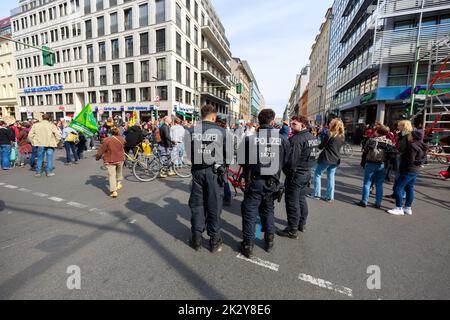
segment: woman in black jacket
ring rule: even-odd
[[[314,181],[314,194],[309,196],[310,197],[316,199],[321,199],[321,179],[324,172],[327,171],[328,176],[326,197],[323,199],[328,202],[334,202],[335,182],[335,175],[337,168],[340,164],[341,160],[341,151],[345,138],[344,133],[345,131],[343,122],[339,119],[334,119],[330,124],[329,134],[324,140],[318,148],[324,151],[319,155],[317,166],[315,170]]]
[[[11,152],[12,148],[11,147],[11,143],[15,141],[15,134],[13,130],[6,125],[6,122],[0,119],[0,140],[1,162],[1,166],[3,170],[9,170],[10,168]]]

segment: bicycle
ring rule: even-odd
[[[167,154],[163,154],[155,147],[152,154],[146,157],[144,161],[138,161],[133,164],[133,174],[140,182],[153,182],[158,176],[164,172],[174,172],[179,178],[188,178],[192,177],[191,169],[192,167],[190,160],[185,155],[181,156],[177,154],[175,157],[172,151]]]
[[[228,172],[232,175],[228,176],[228,180],[231,184],[233,187],[235,191],[235,195],[237,196],[238,192],[238,188],[243,192],[245,192],[246,186],[245,180],[243,178],[243,167],[239,167],[239,169],[237,172],[232,169],[228,167],[227,168]]]
[[[427,158],[433,162],[436,162],[442,164],[447,164],[449,158],[446,154],[443,147],[438,145],[430,145],[428,149],[427,154]]]

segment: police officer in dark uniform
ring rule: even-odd
[[[251,258],[253,251],[255,239],[255,229],[258,212],[261,218],[262,229],[265,234],[265,251],[270,252],[274,245],[274,236],[276,231],[274,223],[274,206],[275,198],[281,200],[280,194],[281,190],[280,175],[286,159],[288,158],[290,146],[288,140],[279,134],[279,131],[274,129],[275,112],[269,108],[261,111],[258,117],[259,121],[260,127],[256,134],[245,138],[238,151],[238,161],[243,167],[243,172],[246,182],[246,189],[242,205],[243,229],[243,239],[240,250],[242,254],[248,258]]]
[[[309,120],[303,116],[298,117],[292,117],[291,124],[294,136],[290,138],[291,149],[289,159],[283,170],[286,175],[286,180],[285,184],[286,190],[286,197],[285,195],[288,224],[288,228],[280,230],[276,233],[282,237],[287,237],[293,239],[298,239],[298,231],[305,232],[308,215],[308,206],[306,201],[307,189],[310,183],[311,177],[311,169],[316,165],[316,161],[318,154],[318,147],[320,144],[320,140],[314,137],[309,131]]]
[[[210,105],[205,105],[201,110],[202,121],[194,127],[188,130],[185,139],[186,152],[190,156],[192,163],[192,172],[193,178],[190,198],[189,203],[192,215],[191,221],[192,227],[192,237],[190,241],[191,247],[197,251],[202,247],[202,235],[206,229],[207,233],[210,238],[210,249],[212,253],[221,252],[223,243],[220,230],[220,218],[223,206],[224,188],[224,183],[226,180],[226,170],[227,160],[226,145],[227,141],[226,136],[226,130],[219,127],[216,123],[217,113],[216,108]]]

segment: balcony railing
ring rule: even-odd
[[[354,83],[358,82],[358,79],[361,78],[376,69],[377,67],[373,65],[372,58],[372,54],[370,51],[367,58],[358,65],[351,70],[344,73],[344,75],[338,80],[340,84],[337,89],[337,93],[343,91],[349,87]]]
[[[391,30],[378,33],[375,40],[374,47],[374,63],[377,64],[402,63],[415,61],[416,55],[417,39],[419,35],[419,27],[402,30]],[[450,37],[450,23],[437,25],[421,27],[419,42],[422,56],[431,50],[431,46],[435,43]],[[450,49],[444,48],[440,51],[440,55],[450,54]]]

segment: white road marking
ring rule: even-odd
[[[90,212],[99,212],[102,210],[95,208],[93,208],[88,211]]]
[[[34,240],[32,239],[28,239],[26,240],[20,241],[9,245],[7,246],[1,247],[0,250],[3,250],[19,244],[25,243]]]
[[[4,187],[11,189],[18,189],[18,187],[13,185],[5,185]]]
[[[64,199],[56,197],[50,197],[49,200],[57,202],[63,202],[64,200]]]
[[[49,195],[48,194],[36,192],[37,193],[33,193],[33,195],[40,197],[44,198],[42,197],[48,197]]]
[[[353,298],[352,289],[337,285],[333,284],[332,282],[328,281],[318,278],[313,277],[313,276],[301,273],[298,277],[299,280],[310,283],[316,286],[323,288],[340,293],[346,295]]]
[[[68,202],[67,205],[82,209],[87,208],[87,206],[76,202]]]
[[[10,211],[6,213],[9,215],[13,213]]]
[[[128,222],[130,223],[128,224],[134,224],[138,221],[134,220],[132,220]]]
[[[6,183],[1,182],[0,181],[0,186],[2,186]]]
[[[18,191],[25,192],[31,192],[31,190],[25,188],[21,188],[19,189],[18,190]]]
[[[269,269],[277,272],[279,269],[279,265],[268,261],[265,261],[261,259],[253,257],[252,259],[249,259],[244,256],[240,254],[236,257],[239,259],[255,264]]]

